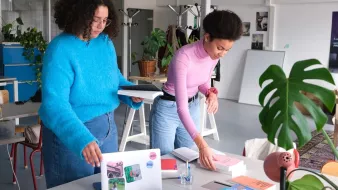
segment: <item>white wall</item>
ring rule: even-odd
[[[338,0],[270,0],[273,2],[271,3],[278,4],[299,4],[306,3],[304,4],[313,3],[327,3],[338,2]]]
[[[144,37],[149,35],[151,32],[153,28],[153,21],[148,19],[153,17],[153,10],[149,9],[141,9],[141,11],[133,18],[133,22],[138,24],[137,26],[133,26],[132,29],[131,34],[132,42],[131,50],[137,54],[136,56],[136,60],[138,60],[142,58],[143,51],[143,47],[141,44],[144,39]],[[131,66],[131,75],[136,76],[140,76],[138,64],[136,64]]]
[[[168,26],[169,25],[178,23],[177,22],[177,17],[176,13],[175,13],[168,7],[156,7],[154,11],[154,28],[159,28],[165,31],[167,30]]]
[[[316,58],[320,60],[324,66],[328,66],[332,11],[338,11],[338,0],[270,0],[271,4],[276,4],[276,8],[274,38],[274,50],[286,51],[285,67],[284,70],[288,73],[294,63],[299,60],[312,58]],[[235,12],[242,18],[243,22],[251,22],[251,36],[242,38],[236,42],[233,48],[225,57],[221,59],[221,82],[214,83],[220,92],[219,97],[229,99],[238,100],[239,96],[246,51],[247,49],[251,49],[252,34],[257,33],[264,33],[264,46],[267,45],[269,32],[256,32],[255,23],[256,12],[264,11],[268,11],[265,0],[211,0],[211,5],[218,5],[218,9],[229,9]],[[124,0],[124,8],[132,7],[139,8],[154,9],[154,27],[158,27],[165,30],[169,24],[176,24],[176,15],[166,6],[169,4],[173,5],[186,4],[193,4],[196,2],[200,4],[200,0],[149,0],[145,1],[133,0]],[[338,76],[332,75],[337,78],[336,82],[338,85]],[[284,48],[286,44],[289,44],[289,48]]]
[[[328,3],[319,3],[314,0],[310,0],[310,2],[301,1],[298,5],[286,0],[280,0],[276,6],[274,41],[274,50],[286,51],[286,56],[283,69],[288,74],[291,68],[296,61],[313,58],[317,59],[322,63],[324,67],[328,67],[329,52],[331,32],[332,16],[332,11],[338,11],[338,2]],[[221,59],[221,81],[215,84],[220,92],[220,98],[238,100],[244,66],[245,56],[246,49],[250,49],[251,37],[242,37],[239,41],[236,42],[232,50],[225,57]],[[242,18],[243,22],[251,21],[251,35],[255,32],[255,12],[260,11],[267,11],[269,8],[262,4],[261,6],[233,6],[219,7],[219,9],[229,9],[235,12]],[[338,84],[338,74],[333,74],[336,84]],[[267,37],[268,33],[265,34],[264,45],[267,45]],[[285,48],[288,43],[289,48]]]
[[[286,57],[284,70],[288,73],[295,62],[301,60],[314,58],[318,59],[326,68],[328,66],[332,19],[332,11],[338,11],[338,2],[336,3],[329,3],[315,4],[311,3],[307,4],[289,4],[279,5],[276,7],[277,17],[276,16],[275,44],[276,50],[282,50],[286,51]],[[336,79],[336,84],[338,84],[338,74],[332,74]],[[283,48],[288,44],[289,44],[289,48]]]
[[[244,68],[245,62],[246,51],[251,48],[252,34],[264,34],[264,45],[267,45],[268,32],[257,32],[255,22],[256,12],[264,12],[268,11],[268,7],[264,6],[249,5],[245,6],[234,6],[220,7],[217,9],[228,9],[236,13],[241,18],[243,22],[251,22],[250,32],[251,36],[242,36],[240,40],[236,41],[233,47],[221,60],[221,82],[215,82],[215,87],[217,87],[219,91],[219,97],[227,99],[238,100],[239,98],[240,91]]]
[[[211,4],[214,5],[224,6],[233,5],[263,5],[265,2],[265,0],[211,0]],[[157,0],[157,6],[166,6],[168,3],[172,5],[184,5],[188,4],[193,5],[196,3],[201,4],[201,0]]]
[[[252,5],[263,5],[265,4],[265,0],[211,0],[211,4],[213,5],[226,6],[231,5],[229,6],[234,5],[245,5],[243,6]]]

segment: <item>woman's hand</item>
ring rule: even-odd
[[[216,159],[213,154],[212,150],[208,147],[204,147],[199,150],[199,158],[202,165],[210,170],[214,170],[215,172],[216,168],[213,161],[216,160]]]
[[[212,170],[216,170],[216,168],[213,161],[216,160],[217,160],[213,155],[213,154],[212,150],[208,147],[208,145],[205,141],[201,135],[197,135],[194,140],[199,150],[199,158],[202,165],[208,169]]]
[[[132,101],[136,103],[142,102],[144,99],[145,98],[133,97],[132,96]]]
[[[208,113],[212,113],[215,114],[218,110],[218,99],[216,94],[211,92],[208,96],[206,100],[206,104],[208,105],[207,108]]]
[[[96,142],[97,141],[94,141],[92,142],[86,146],[82,153],[87,163],[92,165],[94,167],[100,167],[100,163],[102,160],[103,159],[101,151],[99,147]]]

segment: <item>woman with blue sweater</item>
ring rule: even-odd
[[[121,96],[116,93],[121,85],[134,85],[123,77],[117,65],[116,53],[111,39],[117,35],[118,29],[118,18],[112,0],[58,0],[54,6],[55,12],[54,16],[55,22],[63,32],[52,40],[47,49],[43,60],[42,83],[42,103],[39,114],[43,123],[43,156],[47,187],[49,188],[91,175],[99,172],[100,161],[102,160],[102,153],[117,152],[118,142],[117,130],[114,120],[114,111],[121,101],[133,108],[138,109],[142,103],[142,99],[134,97]]]

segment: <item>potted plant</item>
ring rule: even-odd
[[[11,23],[4,24],[1,29],[1,33],[3,34],[3,42],[18,42],[18,38],[20,37],[21,33],[21,27],[23,24],[22,20],[19,16],[16,20]],[[15,31],[16,31],[16,33],[12,33]],[[16,25],[16,29],[14,29],[15,27]]]
[[[41,31],[38,31],[37,28],[27,28],[27,30],[19,37],[19,41],[21,45],[22,45],[24,49],[23,56],[31,63],[30,65],[35,69],[36,79],[36,80],[38,84],[38,88],[40,89],[42,84],[41,78],[42,72],[42,67],[43,57],[47,47],[47,43],[44,39]]]
[[[156,56],[158,51],[160,47],[164,46],[166,41],[165,37],[166,35],[164,31],[158,28],[156,28],[151,32],[150,36],[146,36],[142,42],[141,44],[143,47],[143,54],[141,60],[137,61],[140,71],[140,75],[144,77],[146,77],[154,74],[156,70],[156,62],[157,64]]]
[[[338,158],[338,153],[331,140],[323,128],[328,119],[321,108],[302,93],[307,92],[312,94],[320,100],[328,110],[332,111],[334,106],[336,97],[334,91],[314,84],[307,83],[303,80],[314,79],[334,85],[334,81],[329,71],[325,68],[318,68],[321,64],[317,59],[309,59],[309,60],[299,61],[294,64],[291,70],[289,77],[287,78],[282,68],[276,65],[269,66],[265,72],[259,77],[259,83],[261,87],[267,81],[272,80],[269,84],[265,85],[259,96],[259,100],[260,104],[263,108],[259,115],[259,120],[262,126],[262,130],[266,133],[269,141],[274,144],[275,137],[278,138],[278,146],[288,150],[293,148],[291,132],[293,130],[299,140],[299,148],[304,145],[312,138],[311,133],[304,115],[296,108],[295,101],[304,106],[311,115],[316,125],[316,130],[323,133],[333,152],[336,158]],[[302,189],[307,190],[313,188],[323,188],[321,181],[312,175],[307,175],[302,178],[292,182],[287,181],[286,189],[291,190],[295,189],[300,190]],[[314,171],[308,171],[314,174],[321,177],[325,180],[329,180]],[[265,99],[271,91],[274,91],[269,99]],[[304,170],[305,169],[297,169],[293,171]],[[336,188],[338,187],[334,184],[330,184]]]

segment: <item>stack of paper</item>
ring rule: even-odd
[[[177,163],[176,159],[161,159],[161,165],[162,179],[171,178],[178,178],[179,176],[178,170],[177,167]]]
[[[215,157],[217,160],[218,161],[214,161],[215,166],[217,171],[223,173],[230,175],[232,176],[230,177],[236,177],[244,174],[246,170],[246,165],[245,165],[243,160],[238,159],[227,155],[224,155],[216,154]],[[198,160],[198,163],[203,167],[200,162],[200,160]]]
[[[154,100],[157,96],[162,95],[163,95],[163,92],[159,91],[147,91],[131,90],[118,90],[118,94],[121,95],[129,96],[132,97],[136,97],[143,98],[149,100]]]
[[[175,156],[185,162],[187,161],[190,162],[195,160],[199,158],[199,152],[197,152],[191,149],[185,147],[181,147],[181,148],[176,149],[171,153]]]

